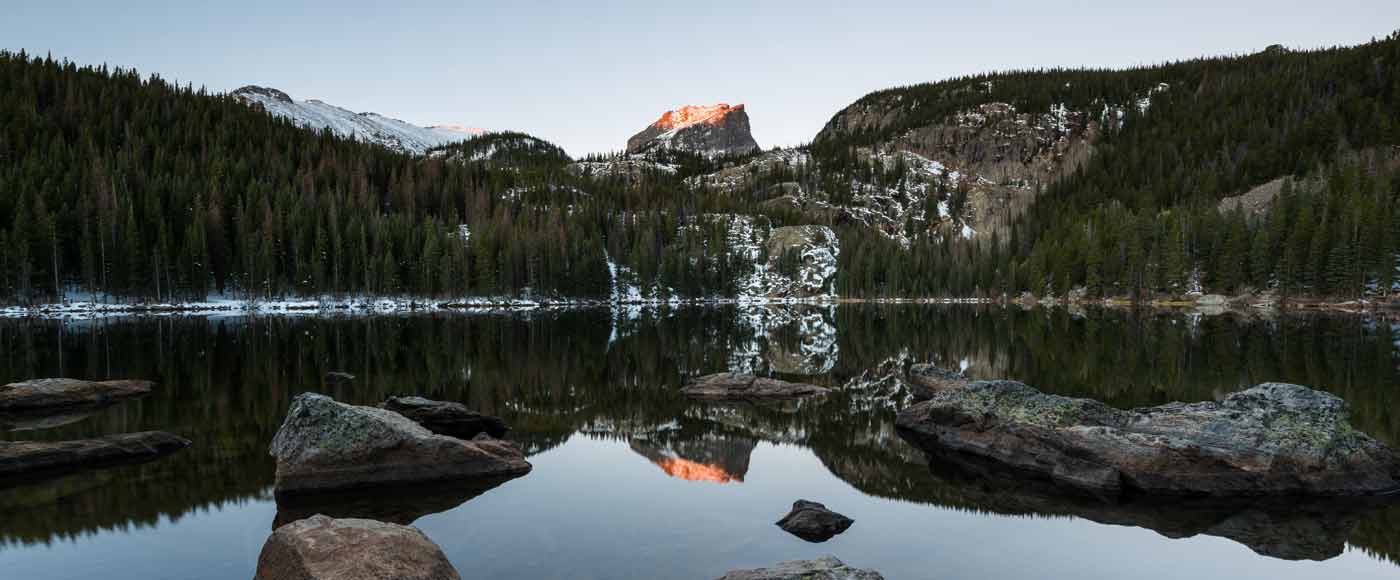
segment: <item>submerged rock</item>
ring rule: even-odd
[[[64,473],[82,468],[101,467],[148,461],[184,449],[190,445],[190,441],[169,433],[161,432],[141,432],[108,436],[92,439],[50,442],[30,441],[0,442],[0,476],[31,476]]]
[[[324,381],[328,384],[336,385],[339,384],[345,384],[354,381],[357,377],[354,375],[346,372],[336,371],[330,371],[325,374]]]
[[[896,423],[902,437],[929,452],[953,451],[992,459],[1015,469],[1101,494],[1139,493],[1177,495],[1361,495],[1382,493],[1400,489],[1400,462],[1393,451],[1350,426],[1345,402],[1333,395],[1296,385],[1269,382],[1231,395],[1221,402],[1177,403],[1129,411],[1115,409],[1093,400],[1050,395],[1015,381],[979,381],[960,389],[941,391],[931,399],[899,412]]]
[[[13,432],[30,431],[35,431],[58,428],[85,420],[97,412],[101,405],[96,406],[82,406],[75,408],[68,407],[44,409],[36,409],[14,412],[0,412],[0,425]]]
[[[0,410],[17,411],[61,407],[69,407],[106,404],[121,399],[148,395],[155,384],[151,381],[133,380],[91,381],[65,378],[48,378],[12,383],[0,387]]]
[[[833,556],[826,556],[813,560],[806,560],[782,562],[772,567],[753,569],[745,569],[730,571],[718,580],[883,580],[883,576],[876,571],[852,568]]]
[[[484,432],[494,438],[502,438],[509,429],[502,419],[474,411],[459,403],[436,401],[416,396],[392,397],[380,404],[380,408],[396,412],[412,420],[435,433],[469,440]]]
[[[396,485],[449,480],[523,475],[532,469],[520,449],[511,443],[498,440],[464,440],[435,434],[400,414],[383,409],[343,404],[323,395],[304,393],[294,400],[283,424],[273,439],[269,453],[277,459],[276,490],[278,495],[386,485]]]
[[[790,512],[775,524],[790,533],[810,542],[824,542],[843,532],[853,524],[853,519],[827,509],[822,503],[803,500],[799,500],[794,503]]]
[[[972,382],[960,372],[951,371],[929,364],[915,364],[910,367],[908,375],[912,398],[916,401],[921,401],[930,399],[940,391],[965,387]]]
[[[751,374],[729,373],[717,373],[698,377],[682,388],[682,394],[692,398],[710,400],[776,400],[800,398],[827,394],[830,390],[815,385],[789,382],[770,378],[757,377]]]
[[[282,526],[274,531],[264,545],[258,559],[255,580],[459,580],[459,576],[438,545],[416,528],[365,519],[334,519],[321,514]]]

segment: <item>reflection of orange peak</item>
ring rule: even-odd
[[[700,463],[679,458],[666,458],[654,462],[665,472],[671,476],[690,481],[707,481],[719,483],[743,482],[743,476],[729,474],[723,467]]]
[[[744,104],[731,106],[725,102],[710,106],[699,106],[687,105],[663,114],[653,125],[660,128],[669,129],[676,129],[704,123],[719,126],[730,113],[744,110]]]

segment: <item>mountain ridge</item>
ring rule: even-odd
[[[252,107],[259,108],[275,116],[287,119],[299,126],[314,129],[327,129],[338,135],[384,146],[400,152],[421,154],[432,148],[464,140],[485,133],[482,129],[453,125],[418,126],[374,112],[355,112],[315,99],[297,101],[281,90],[255,85],[247,85],[229,93],[231,97]]]

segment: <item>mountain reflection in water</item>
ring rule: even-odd
[[[909,403],[904,374],[911,364],[965,365],[972,378],[1014,378],[1058,394],[1096,398],[1122,408],[1211,399],[1271,379],[1328,389],[1351,403],[1353,425],[1386,442],[1400,442],[1398,325],[1360,315],[1216,316],[1118,311],[1078,313],[993,307],[843,306],[815,308],[702,308],[661,311],[618,310],[366,317],[205,318],[199,317],[109,319],[82,322],[21,319],[0,320],[0,383],[35,377],[152,378],[160,384],[151,396],[76,416],[47,420],[5,420],[0,440],[61,440],[146,430],[166,430],[195,441],[190,449],[153,463],[79,473],[40,484],[0,488],[0,561],[32,547],[151,530],[199,513],[238,510],[272,499],[273,463],[266,450],[293,396],[315,390],[354,404],[374,404],[393,394],[455,401],[505,419],[538,468],[521,480],[488,485],[352,497],[315,505],[284,505],[255,532],[316,511],[401,522],[445,521],[492,496],[548,480],[556,453],[578,436],[613,442],[641,468],[683,480],[744,485],[678,486],[666,477],[648,478],[701,493],[747,494],[760,485],[756,450],[770,444],[815,456],[834,482],[804,481],[754,520],[753,532],[726,517],[651,531],[659,546],[689,545],[687,533],[787,543],[790,538],[762,536],[801,489],[854,489],[864,496],[896,500],[920,518],[936,518],[939,511],[1076,520],[1151,530],[1167,538],[1214,536],[1230,539],[1246,558],[1335,560],[1349,546],[1391,563],[1400,555],[1400,510],[1391,503],[1234,504],[1116,504],[1056,493],[968,462],[927,457],[894,434],[893,412]],[[687,377],[724,370],[747,371],[832,387],[833,394],[818,402],[769,406],[695,403],[678,395]],[[533,541],[556,545],[553,496],[538,492],[518,514]],[[868,520],[846,511],[863,524],[835,540],[830,549],[855,550]],[[332,369],[358,376],[350,385],[324,385],[319,378]],[[470,549],[437,534],[449,555]],[[918,530],[890,528],[877,534],[918,537]]]

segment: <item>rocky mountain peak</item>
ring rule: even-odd
[[[282,102],[289,103],[293,102],[290,96],[284,92],[273,88],[263,87],[255,85],[247,85],[236,90],[231,93],[232,96],[244,102],[266,99]]]
[[[627,151],[630,155],[657,149],[669,149],[697,153],[708,156],[732,155],[752,152],[759,148],[750,132],[749,120],[743,104],[733,105],[721,103],[707,106],[686,105],[663,113],[659,119],[628,140]]]

